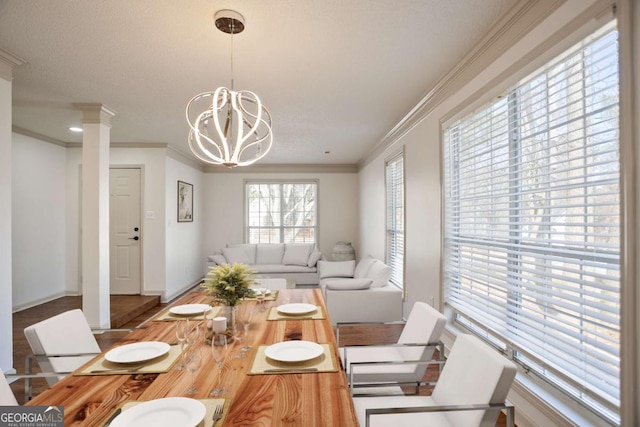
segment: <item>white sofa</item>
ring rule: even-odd
[[[402,290],[389,282],[391,268],[381,261],[367,255],[356,265],[355,261],[343,261],[339,262],[319,261],[318,266],[319,284],[322,290],[330,317],[333,324],[349,322],[386,322],[402,320]]]
[[[316,249],[315,244],[299,243],[292,244],[229,244],[216,253],[208,257],[207,266],[211,267],[220,264],[230,263],[228,264],[239,263],[246,264],[256,272],[257,276],[262,277],[285,278],[295,280],[296,285],[318,285],[318,277],[316,264],[322,257],[322,253]]]

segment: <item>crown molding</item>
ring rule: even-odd
[[[495,61],[499,56],[516,43],[533,28],[563,4],[567,0],[520,0],[517,4],[502,15],[489,31],[455,67],[450,71],[390,130],[358,163],[359,168],[364,167],[385,150],[394,144],[416,126],[443,101],[457,91],[488,65]]]
[[[205,172],[205,166],[201,162],[197,161],[192,157],[187,155],[180,151],[170,146],[167,146],[167,156],[186,165],[195,169],[201,172]]]
[[[8,51],[0,48],[0,77],[10,82],[13,78],[13,69],[17,67],[22,65],[27,64],[27,61]]]
[[[30,130],[13,125],[12,128],[12,132],[43,141],[63,147],[67,148],[69,145],[69,143],[64,141],[59,140]]]
[[[133,142],[111,142],[109,146],[112,148],[141,148],[145,149],[158,148],[167,148],[169,144],[165,143],[161,143],[157,142],[155,143]],[[67,148],[82,148],[83,143],[79,142],[67,142],[66,145]]]
[[[300,174],[305,173],[358,173],[358,166],[354,164],[269,164],[261,163],[243,167],[228,168],[220,165],[207,165],[203,168],[205,173],[241,173],[245,174],[260,173],[296,173]]]

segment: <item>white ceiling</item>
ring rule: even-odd
[[[356,164],[487,32],[495,20],[513,4],[514,0],[176,0],[0,0],[0,47],[28,61],[14,70],[13,91],[13,125],[64,142],[81,142],[81,135],[70,132],[67,127],[81,124],[81,115],[71,104],[86,102],[105,104],[118,112],[112,123],[111,136],[112,142],[136,143],[163,142],[189,155],[184,109],[191,96],[230,84],[230,36],[215,29],[212,16],[220,9],[233,9],[245,16],[246,30],[233,39],[235,89],[255,91],[273,115],[274,147],[262,163]]]

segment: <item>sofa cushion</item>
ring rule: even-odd
[[[361,259],[359,263],[356,265],[353,277],[356,278],[362,278],[367,277],[367,273],[372,265],[377,260],[370,255],[367,255],[365,258]]]
[[[315,267],[302,266],[294,265],[272,264],[258,264],[249,266],[258,274],[263,274],[286,273],[314,273],[317,271]]]
[[[232,248],[222,248],[223,254],[227,261],[231,264],[239,263],[244,264],[252,264],[243,247],[234,247]]]
[[[215,254],[208,257],[208,258],[210,262],[214,262],[218,265],[226,264],[228,262],[227,261],[223,254]]]
[[[294,265],[307,266],[310,254],[313,248],[314,244],[285,244],[285,250],[284,255],[282,259],[282,263],[286,265]]]
[[[308,267],[314,267],[320,259],[322,256],[322,252],[321,252],[317,250],[313,250],[309,256],[309,258],[307,264]]]
[[[256,264],[282,264],[283,257],[284,253],[284,244],[278,243],[273,244],[256,244]]]
[[[256,244],[229,244],[228,243],[227,248],[241,248],[245,253],[249,261],[245,264],[255,264],[256,262]],[[229,260],[228,256],[226,260]],[[223,253],[224,255],[224,250]]]
[[[357,279],[355,278],[339,278],[337,279],[331,279],[326,282],[325,285],[327,289],[338,290],[358,290],[367,289],[372,285],[372,280],[364,278]]]
[[[330,261],[318,261],[318,270],[320,274],[320,279],[331,277],[347,277],[352,278],[354,273],[355,267],[355,263],[354,259],[349,261],[332,262]]]
[[[387,284],[390,278],[391,274],[391,267],[388,266],[380,260],[376,260],[371,266],[368,271],[366,277],[372,280],[371,288],[383,287]]]

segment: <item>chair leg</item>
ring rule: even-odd
[[[25,377],[25,403],[31,400],[32,396],[32,379],[29,377]],[[30,354],[25,357],[25,361],[26,373],[28,375],[32,374],[32,367],[33,355]]]
[[[509,427],[514,427],[515,425],[515,407],[512,405],[510,405],[505,408],[506,414],[506,426]]]

